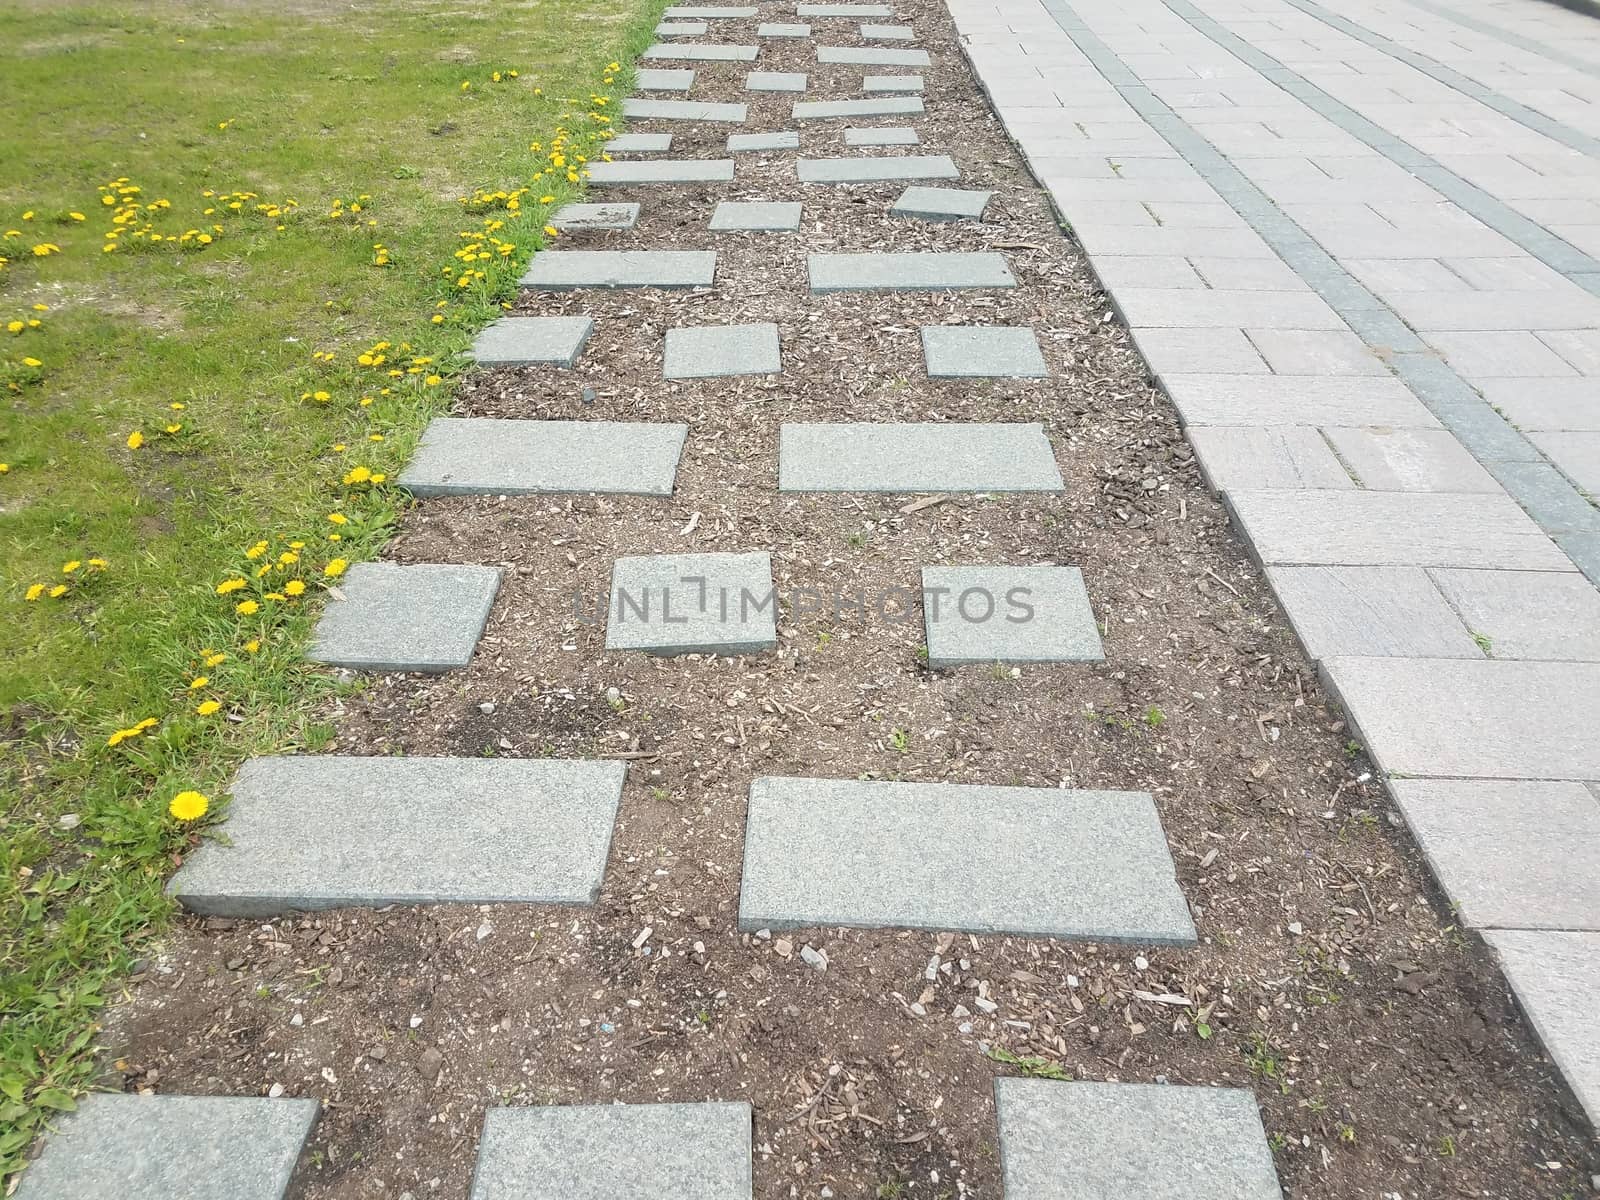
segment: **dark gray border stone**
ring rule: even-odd
[[[909,253],[810,254],[807,261],[810,290],[814,293],[866,290],[925,291],[1016,287],[1016,282],[1001,254],[989,252],[913,252]]]
[[[400,475],[399,484],[419,496],[483,494],[606,493],[670,496],[688,427],[683,424],[612,422],[547,421],[436,417],[426,429],[416,455]]]
[[[670,328],[665,335],[664,378],[671,380],[777,374],[782,370],[778,325],[772,323]]]
[[[714,284],[716,259],[715,251],[582,251],[544,250],[535,254],[521,282],[523,287],[550,290],[644,287],[679,288],[710,287]]]
[[[712,654],[731,656],[760,653],[776,647],[776,602],[770,554],[763,552],[627,556],[615,559],[607,614],[606,649],[640,651],[661,655]]]
[[[386,562],[367,562],[351,565],[337,587],[342,599],[332,597],[323,610],[306,656],[315,662],[368,671],[438,673],[468,666],[485,627],[501,580],[500,568],[457,564],[397,564]]]
[[[1104,661],[1104,649],[1080,568],[1069,566],[971,566],[967,567],[923,567],[921,577],[925,637],[930,668],[993,663],[1047,663]]]
[[[1042,378],[1049,374],[1033,330],[1028,327],[982,326],[923,326],[920,331],[926,367],[930,377],[936,379],[991,378]]]
[[[572,366],[592,332],[593,322],[589,316],[567,317],[526,317],[508,316],[500,318],[484,328],[474,341],[471,352],[475,362],[482,367],[513,365],[550,364],[566,367]],[[586,226],[613,229],[627,226],[616,225]]]
[[[1037,423],[923,423],[788,423],[780,428],[779,490],[785,492],[1057,492],[1065,486],[1043,426]]]

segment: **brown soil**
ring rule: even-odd
[[[923,147],[849,153],[950,153],[966,186],[996,190],[985,224],[926,225],[885,216],[899,186],[799,187],[790,154],[742,157],[734,185],[649,191],[636,232],[569,236],[568,247],[718,248],[714,292],[525,295],[526,313],[589,312],[597,330],[578,369],[488,371],[466,387],[459,412],[510,417],[686,420],[692,432],[672,499],[566,497],[432,500],[411,511],[390,553],[398,560],[497,563],[512,567],[473,666],[444,678],[388,676],[336,714],[339,754],[629,755],[631,769],[602,894],[594,911],[508,907],[355,911],[267,923],[189,920],[144,971],[113,1025],[118,1084],[170,1092],[316,1095],[327,1107],[297,1191],[306,1200],[466,1195],[484,1108],[504,1104],[748,1098],[754,1106],[758,1197],[1001,1196],[991,1080],[1023,1068],[1079,1078],[1250,1086],[1260,1102],[1287,1195],[1302,1198],[1583,1195],[1600,1158],[1479,942],[1454,928],[1395,813],[1322,691],[1089,273],[982,101],[938,0],[897,4],[934,56],[922,119]],[[760,774],[1142,789],[1154,793],[1203,942],[1192,952],[946,934],[820,929],[761,938],[735,931],[745,795]],[[1082,566],[1107,645],[1104,665],[928,671],[918,663],[922,624],[784,611],[777,653],[736,660],[606,654],[602,629],[574,619],[573,592],[601,595],[622,553],[770,549],[779,586],[853,594],[916,585],[922,564],[1069,563]],[[912,497],[781,495],[775,489],[778,426],[804,420],[1041,420],[1069,484],[1063,496],[960,496],[907,513]],[[806,252],[986,248],[1003,250],[1023,286],[1005,293],[809,297]],[[918,326],[942,322],[1034,325],[1052,371],[1048,382],[931,383],[921,366]],[[667,327],[758,320],[781,325],[785,373],[773,379],[662,383],[661,340]],[[799,198],[806,204],[802,234],[707,234],[715,200]],[[745,64],[697,64],[696,99],[752,99],[750,131],[784,126],[792,96],[744,96]],[[766,42],[759,68],[808,71],[816,98],[857,95],[864,68],[818,68],[809,42]],[[676,135],[674,156],[721,156],[727,128],[637,123]],[[804,127],[806,154],[843,154],[841,121]],[[853,44],[854,22],[820,21],[817,42]],[[753,41],[754,23],[724,22],[715,40]],[[825,972],[801,962],[805,944],[827,953]]]

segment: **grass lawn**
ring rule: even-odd
[[[378,550],[403,499],[387,485],[429,417],[444,407],[470,337],[510,295],[529,254],[544,242],[547,209],[577,193],[663,0],[361,0],[349,5],[22,2],[0,13],[0,465],[0,766],[5,872],[0,881],[0,1176],[16,1170],[38,1126],[90,1081],[96,1012],[170,910],[161,889],[177,858],[225,809],[225,781],[245,753],[316,748],[327,736],[313,716],[335,682],[300,658],[320,597],[342,566]]]

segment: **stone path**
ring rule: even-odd
[[[1466,927],[1484,931],[1518,997],[1592,1119],[1600,1120],[1600,1016],[1591,1001],[1600,966],[1594,837],[1600,825],[1600,639],[1600,516],[1590,499],[1600,482],[1600,68],[1594,19],[1547,4],[1360,0],[1335,8],[1315,0],[951,0],[972,61],[1006,126],[1084,247],[1141,353],[1180,413],[1202,466],[1261,561],[1291,622],[1335,689]]]

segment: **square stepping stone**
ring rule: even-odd
[[[888,126],[886,127],[847,127],[844,131],[844,143],[849,146],[920,145],[920,137],[915,128]]]
[[[730,153],[771,151],[799,149],[799,135],[797,131],[783,131],[785,132],[750,134],[732,134],[728,137],[727,148]]]
[[[862,39],[873,40],[909,41],[914,39],[914,27],[903,25],[869,24],[861,24],[859,33]]]
[[[308,657],[317,662],[363,670],[438,673],[467,666],[484,629],[500,582],[499,568],[449,564],[400,565],[383,561],[353,564],[337,586],[344,599],[330,599],[317,625]]]
[[[842,18],[889,18],[894,16],[892,6],[880,4],[819,3],[799,3],[796,7],[797,16],[825,18],[831,17]]]
[[[740,930],[830,926],[925,929],[1147,944],[1194,945],[1196,935],[1152,797],[1147,793],[766,777],[751,783],[739,907]]]
[[[733,160],[689,159],[658,159],[641,161],[594,162],[588,165],[590,187],[630,186],[708,182],[730,182],[734,179],[735,167]]]
[[[1063,490],[1062,476],[1040,423],[977,424],[820,423],[783,425],[780,430],[779,489],[785,492],[1022,492]]]
[[[649,91],[671,91],[688,92],[692,86],[696,73],[690,69],[660,69],[642,68],[635,72],[635,85],[638,90]]]
[[[808,38],[811,34],[811,28],[810,24],[792,23],[764,23],[758,26],[757,37],[780,38]]]
[[[929,667],[940,668],[979,663],[1035,663],[1103,661],[1103,648],[1080,568],[1067,566],[987,567],[924,567],[922,571],[923,611]]]
[[[797,164],[798,179],[806,183],[864,183],[918,179],[942,179],[959,178],[959,173],[952,159],[947,156],[885,156],[815,159],[798,159]]]
[[[807,76],[803,73],[756,71],[747,74],[745,84],[746,90],[768,92],[805,92],[807,85]]]
[[[669,19],[721,20],[748,19],[758,15],[758,8],[754,6],[709,6],[678,5],[669,7],[662,14]]]
[[[796,120],[828,119],[893,115],[920,115],[925,111],[921,97],[885,97],[869,99],[795,102],[791,116]]]
[[[486,1114],[469,1200],[752,1200],[751,1107],[742,1102],[569,1106],[491,1107]]]
[[[642,208],[637,202],[613,203],[585,203],[569,204],[556,211],[550,223],[562,231],[613,230],[633,228],[637,223]]]
[[[927,51],[919,49],[905,49],[878,47],[852,47],[818,46],[816,50],[818,62],[824,64],[844,64],[913,67],[929,67],[931,63]]]
[[[1494,951],[1519,1003],[1546,1050],[1586,1112],[1591,1125],[1600,1125],[1600,1020],[1593,999],[1600,990],[1600,933],[1571,931],[1490,930],[1482,935]]]
[[[545,250],[535,254],[521,282],[524,287],[551,290],[570,290],[589,287],[602,288],[651,287],[672,288],[711,287],[714,281],[716,256],[714,251],[581,251]]]
[[[687,21],[664,21],[656,26],[655,35],[662,38],[673,37],[690,37],[703,36],[708,33],[709,27],[705,22]]]
[[[742,202],[724,201],[717,204],[709,225],[711,231],[793,231],[799,229],[803,204],[796,202]]]
[[[665,339],[664,374],[665,379],[689,379],[732,376],[778,374],[781,370],[779,334],[777,325],[772,323],[668,329]]]
[[[1248,1089],[1154,1084],[1106,1083],[1004,1078],[995,1081],[1000,1153],[1006,1196],[1015,1200],[1107,1200],[1136,1197],[1145,1200],[1281,1200],[1282,1195],[1257,1103]]]
[[[604,493],[670,496],[688,427],[683,424],[614,422],[545,421],[442,417],[430,421],[417,451],[398,482],[417,496],[483,494]]]
[[[1002,255],[987,252],[924,252],[916,253],[816,254],[807,256],[810,290],[814,293],[866,290],[933,291],[972,288],[1011,288],[1017,285]]]
[[[206,915],[263,918],[287,912],[403,904],[592,904],[598,895],[627,768],[623,762],[508,758],[288,756],[250,759],[231,787],[227,845],[208,842],[186,860],[167,889],[190,911]]]
[[[230,1200],[282,1200],[297,1161],[321,1111],[318,1100],[97,1093],[81,1098],[76,1112],[62,1118],[38,1157],[21,1177],[15,1200],[176,1200],[193,1197],[226,1197]]]
[[[1049,375],[1033,329],[1020,327],[930,326],[921,328],[921,334],[928,373],[934,379],[972,378],[1041,378]]]
[[[740,103],[712,103],[682,100],[657,100],[629,98],[623,101],[623,113],[626,118],[641,120],[657,119],[708,122],[743,123],[747,118],[747,105]]]
[[[609,139],[605,144],[605,150],[609,153],[664,152],[671,150],[672,134],[622,134]]]
[[[571,367],[592,332],[593,322],[588,316],[576,317],[503,317],[486,327],[473,342],[472,353],[477,364],[486,367],[507,365],[550,364]]]
[[[701,43],[657,43],[644,51],[640,58],[652,60],[739,61],[755,61],[759,47],[752,45]]]
[[[863,80],[863,91],[867,93],[922,93],[924,89],[924,79],[918,75],[866,75]]]
[[[923,187],[910,187],[900,196],[891,209],[891,215],[937,221],[970,219],[981,220],[987,204],[993,195],[992,191]]]
[[[758,653],[776,647],[776,600],[769,553],[753,552],[618,557],[614,565],[607,617],[606,646],[607,650],[637,650],[660,655],[704,654],[737,655]]]

